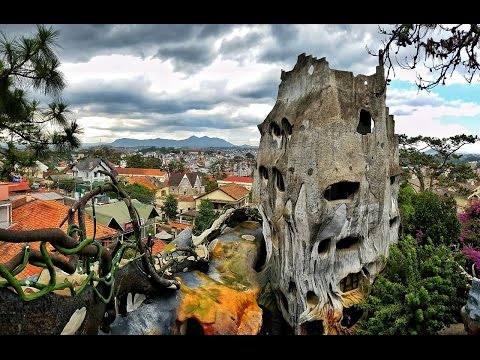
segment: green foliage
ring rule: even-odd
[[[133,168],[149,168],[158,169],[162,167],[162,163],[161,159],[152,157],[144,157],[140,154],[134,154],[130,155],[127,155],[124,159],[126,162],[128,167]]]
[[[399,154],[400,165],[416,176],[419,182],[419,191],[431,190],[436,182],[442,185],[455,188],[458,190],[464,189],[462,185],[466,180],[478,178],[474,171],[468,166],[457,161],[463,156],[456,153],[460,148],[467,144],[475,143],[480,139],[476,136],[468,135],[458,135],[440,139],[441,138],[419,136],[415,137],[408,137],[405,135],[399,135],[399,141],[400,145]],[[409,182],[409,174],[403,172],[402,177],[403,181]]]
[[[168,164],[168,168],[167,168],[169,173],[182,173],[184,172],[186,168],[186,164],[184,159],[182,158],[178,161],[170,161]]]
[[[460,223],[457,217],[456,204],[455,200],[449,196],[440,196],[435,193],[427,191],[419,193],[416,193],[411,186],[403,184],[400,188],[398,202],[402,220],[402,229],[403,233],[412,235],[419,240],[429,238],[437,244],[442,243],[449,245],[457,242],[460,234]]]
[[[194,222],[193,235],[200,235],[204,231],[210,227],[213,223],[220,215],[214,211],[213,201],[206,199],[201,201],[199,208],[199,213]]]
[[[62,180],[59,180],[58,187],[68,192],[71,192],[75,190],[75,180],[73,179],[66,179]]]
[[[161,208],[162,210],[166,215],[169,220],[171,219],[175,219],[176,213],[177,215],[178,204],[178,200],[171,194],[170,194],[166,196],[163,206]]]
[[[455,258],[454,254],[445,244],[435,245],[428,239],[423,245],[418,245],[415,239],[409,235],[390,247],[390,255],[387,262],[385,271],[376,279],[364,301],[357,306],[368,312],[368,316],[360,322],[359,334],[382,335],[426,335],[435,334],[446,325],[461,321],[460,310],[467,300],[467,282],[462,276],[458,265],[464,263],[464,257]]]
[[[205,186],[205,191],[208,192],[209,192],[218,188],[218,184],[216,180],[205,177],[204,180],[206,185]]]
[[[45,94],[57,98],[65,86],[63,76],[59,70],[60,63],[55,53],[56,40],[58,36],[58,32],[44,26],[37,26],[37,32],[33,36],[10,40],[3,33],[0,42],[0,141],[7,144],[7,148],[0,148],[0,160],[3,164],[0,176],[5,179],[11,177],[17,164],[23,166],[27,163],[31,163],[45,154],[48,150],[50,145],[65,149],[75,149],[81,145],[78,136],[82,131],[76,122],[69,120],[69,111],[66,104],[54,101],[46,106],[41,106],[40,101],[29,99],[26,89],[40,90]],[[55,127],[53,131],[48,131],[47,123]],[[17,145],[25,146],[24,150],[18,151]]]
[[[152,190],[145,186],[145,185],[137,183],[130,183],[132,184],[127,184],[124,188],[127,193],[132,199],[136,199],[141,202],[144,203],[149,203],[147,204],[153,203],[155,196],[155,190]]]
[[[413,200],[417,195],[413,187],[407,184],[401,184],[400,187],[398,197],[398,203],[401,215],[402,223],[402,228],[408,228],[408,224],[411,224],[413,216],[415,211],[414,212]]]

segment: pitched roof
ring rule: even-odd
[[[85,171],[90,171],[92,170],[98,165],[102,162],[106,164],[106,166],[110,168],[110,172],[115,176],[118,175],[117,169],[115,167],[111,166],[111,164],[108,160],[104,160],[101,158],[90,158],[90,157],[82,160],[76,163],[75,165],[78,170]]]
[[[167,225],[173,228],[179,229],[182,230],[189,228],[193,228],[193,225],[186,224],[175,222],[169,222]]]
[[[116,169],[119,175],[133,175],[154,176],[165,176],[166,172],[162,171],[159,169],[154,169],[134,168],[122,168],[118,167]]]
[[[188,172],[184,173],[174,173],[170,174],[168,182],[170,187],[171,186],[178,186],[185,175],[186,175],[188,179],[191,186],[193,187],[195,184],[195,182],[198,175],[200,177],[201,185],[205,185],[204,184],[203,174],[199,172],[192,172],[186,173]]]
[[[253,177],[232,176],[231,176],[230,176],[221,180],[221,181],[228,182],[237,182],[248,183],[253,184]]]
[[[242,186],[234,183],[230,183],[232,184],[227,184],[220,187],[218,189],[222,191],[236,200],[243,198],[249,194],[249,190]]]
[[[142,184],[143,185],[152,190],[157,188],[156,187],[155,184],[154,184],[145,176],[137,176],[133,177],[129,177],[127,178],[127,182],[131,184],[134,183]]]
[[[68,212],[70,207],[55,201],[37,200],[33,200],[26,204],[12,210],[13,226],[8,229],[11,230],[31,230],[47,228],[57,228]],[[98,239],[105,238],[117,235],[117,231],[114,230],[97,222],[96,237]],[[88,215],[85,217],[86,233],[86,237],[92,237],[94,232],[94,221]],[[61,228],[62,230],[67,231],[68,224],[66,222]]]
[[[3,182],[0,184],[4,185],[8,185],[9,191],[10,192],[22,191],[26,191],[30,190],[30,187],[27,181],[22,181],[18,182]]]
[[[13,231],[30,230],[49,228],[56,228],[67,213],[70,207],[62,204],[56,201],[35,200],[12,210],[12,214],[14,225],[8,229]],[[22,250],[25,245],[24,243],[9,243],[0,241],[0,263],[5,263]],[[96,239],[100,239],[118,235],[117,231],[109,228],[97,222],[96,233]],[[28,264],[18,277],[23,278],[39,274],[43,269],[34,265]],[[92,237],[94,229],[94,221],[87,215],[85,219],[87,237]],[[31,249],[40,250],[40,242],[30,242]],[[52,253],[55,250],[52,245],[47,244],[47,250]],[[61,229],[66,231],[68,225],[64,224]]]
[[[20,253],[25,245],[24,243],[12,243],[0,241],[0,263],[6,263],[19,253]],[[19,278],[23,278],[28,277],[42,273],[43,268],[28,264],[22,272],[15,277]],[[29,244],[32,249],[39,251],[40,247],[40,242],[33,242]],[[47,244],[47,250],[52,253],[55,250],[51,244]]]
[[[63,200],[64,198],[65,197],[55,192],[34,192],[36,193],[32,193],[31,196],[36,199],[43,200]]]
[[[180,195],[174,195],[177,199],[178,201],[185,202],[193,202],[196,200],[192,197],[194,196]]]
[[[128,209],[124,201],[119,201],[119,202],[96,206],[95,211],[97,218],[102,224],[107,225],[114,221],[120,225],[124,229],[125,224],[132,221],[129,214]],[[154,206],[148,204],[144,204],[139,201],[135,199],[132,199],[132,203],[135,209],[138,211],[140,218],[147,219],[154,217],[159,216],[159,215]],[[85,209],[86,213],[92,215],[93,209],[90,207]]]

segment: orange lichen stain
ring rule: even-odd
[[[241,291],[231,288],[212,279],[197,270],[196,274],[201,278],[202,286],[195,288],[190,288],[184,284],[181,285],[180,290],[182,296],[181,303],[177,310],[177,320],[182,323],[190,318],[196,319],[201,325],[206,335],[257,335],[262,325],[262,311],[256,302],[259,292],[258,288]]]

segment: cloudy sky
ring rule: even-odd
[[[295,65],[298,55],[304,52],[317,58],[326,57],[331,68],[347,70],[368,75],[373,73],[378,59],[367,54],[366,47],[379,50],[382,38],[376,24],[357,25],[267,25],[245,25],[223,24],[197,25],[97,24],[91,25],[57,24],[52,27],[59,31],[58,52],[67,85],[63,95],[84,130],[83,141],[89,143],[109,143],[116,139],[125,137],[141,139],[154,138],[184,139],[192,135],[220,137],[234,144],[258,145],[260,136],[257,127],[271,110],[275,102],[282,69],[288,71]],[[414,83],[416,75],[415,71],[397,70],[394,79],[387,91],[387,105],[395,116],[397,133],[443,137],[458,134],[480,134],[480,83],[468,84],[459,76],[452,77],[445,86],[436,88],[430,92],[418,92]],[[34,25],[12,24],[0,24],[0,28],[8,37],[33,34]],[[464,149],[480,153],[480,142]]]

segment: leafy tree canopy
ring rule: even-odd
[[[413,137],[409,137],[405,135],[399,135],[400,151],[399,149],[400,165],[409,171],[404,176],[403,182],[408,182],[418,186],[420,191],[432,190],[436,182],[437,184],[453,187],[459,190],[463,189],[462,184],[471,179],[477,179],[475,172],[468,166],[454,161],[463,156],[455,153],[464,145],[474,143],[480,139],[476,136],[468,135],[458,135],[440,139],[441,138],[419,136]],[[419,184],[417,185],[410,180],[410,172],[414,174],[418,180]]]
[[[463,265],[463,257],[455,258],[453,252],[445,245],[435,245],[428,240],[422,245],[418,245],[416,240],[409,235],[399,241],[398,245],[392,245],[385,271],[378,276],[364,302],[357,306],[367,311],[367,317],[360,321],[359,334],[382,335],[434,335],[446,325],[461,321],[460,310],[467,300],[467,287],[468,281],[463,277],[459,265]]]
[[[213,223],[220,215],[214,211],[213,201],[206,199],[201,201],[199,208],[199,212],[196,218],[195,218],[193,231],[194,235],[200,235],[204,231],[209,228],[210,228]]]
[[[460,223],[457,217],[456,204],[455,200],[449,196],[440,196],[432,192],[427,191],[419,193],[415,193],[409,185],[401,187],[399,194],[399,206],[402,218],[402,231],[415,237],[421,242],[429,238],[436,244],[444,244],[448,245],[457,243],[460,232]]]
[[[178,201],[174,195],[170,194],[166,196],[166,197],[162,207],[161,208],[162,210],[166,215],[169,220],[171,219],[175,219],[175,217],[177,213],[178,205]]]
[[[14,172],[17,165],[27,166],[40,157],[48,150],[49,146],[72,149],[80,147],[80,141],[78,135],[83,132],[74,119],[70,121],[67,105],[60,100],[59,96],[65,85],[63,76],[59,70],[60,63],[55,52],[56,41],[58,37],[58,32],[39,24],[36,34],[30,37],[23,36],[18,39],[8,39],[7,35],[2,32],[0,40],[0,141],[7,144],[6,148],[0,148],[0,161],[3,163],[0,174],[3,179],[9,178]],[[53,97],[53,101],[45,106],[36,100],[32,100],[28,92],[29,88],[34,90],[41,91],[44,95]],[[18,145],[24,146],[24,150],[20,151]]]
[[[152,190],[145,186],[145,185],[137,183],[130,183],[125,186],[125,191],[132,199],[136,199],[141,202],[150,204],[154,202],[155,196],[155,190]]]

